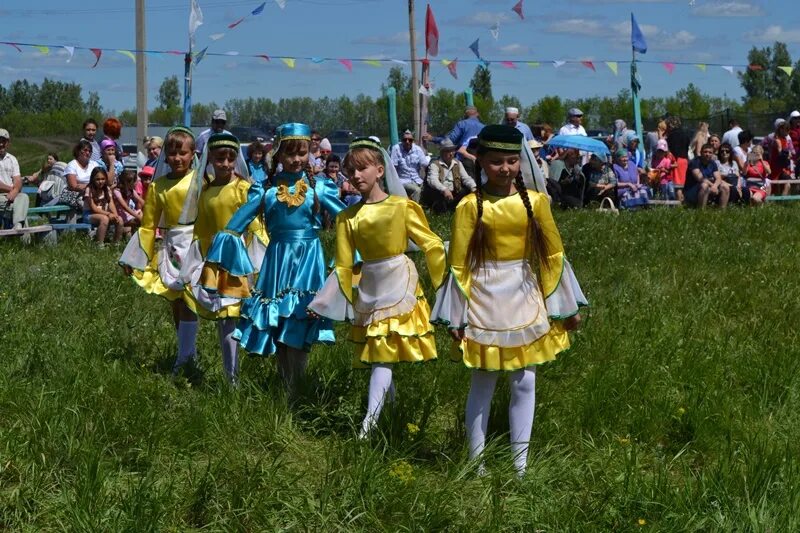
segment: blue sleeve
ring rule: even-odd
[[[316,193],[318,196],[321,207],[331,215],[335,219],[338,214],[346,208],[346,205],[340,200],[339,193],[339,189],[334,181],[329,179],[319,179],[316,183]]]
[[[463,134],[463,128],[460,121],[456,123],[456,124],[451,132],[446,136],[457,146],[461,146],[461,138]]]
[[[243,233],[259,213],[262,207],[263,198],[265,193],[264,189],[261,183],[257,182],[253,182],[248,191],[247,202],[239,208],[226,226],[225,231],[235,233],[239,235]]]

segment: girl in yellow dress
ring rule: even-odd
[[[308,308],[310,313],[338,321],[348,320],[352,323],[349,339],[356,344],[356,366],[371,365],[367,413],[359,435],[364,438],[376,424],[387,392],[393,397],[392,366],[400,362],[424,362],[437,358],[429,307],[422,292],[414,263],[404,254],[410,238],[424,253],[434,287],[441,285],[445,272],[445,250],[442,240],[431,231],[420,205],[408,199],[385,150],[373,139],[359,138],[352,143],[343,163],[344,170],[351,183],[362,196],[361,202],[344,210],[336,217],[336,246],[335,269]],[[354,292],[354,258],[357,251],[362,260],[357,292]],[[386,179],[386,192],[379,184]]]
[[[198,305],[196,309],[201,317],[217,321],[217,326],[222,353],[223,371],[228,382],[235,385],[238,379],[238,340],[233,337],[237,319],[240,315],[240,299],[222,296],[218,292],[206,290],[203,283],[209,283],[213,273],[203,269],[206,255],[217,232],[225,228],[239,208],[247,203],[250,196],[261,194],[261,185],[253,183],[249,176],[247,166],[241,154],[238,139],[230,133],[211,134],[205,146],[198,169],[205,169],[205,173],[198,170],[188,193],[179,222],[194,225],[193,238],[187,258],[183,263],[180,275]],[[256,269],[260,269],[266,247],[268,241],[261,217],[255,217],[242,238],[247,247],[249,257]]]
[[[143,209],[141,226],[128,243],[119,262],[136,283],[148,293],[162,296],[170,302],[173,319],[178,339],[178,352],[173,369],[173,375],[189,362],[196,363],[196,345],[197,327],[196,304],[180,278],[180,270],[192,240],[193,228],[190,224],[181,224],[179,220],[194,174],[194,161],[195,141],[192,131],[182,127],[175,127],[168,132],[162,153],[156,165],[156,178],[152,183]],[[163,238],[157,245],[155,233],[160,230]]]
[[[483,452],[492,396],[500,371],[508,372],[511,394],[509,409],[510,437],[515,467],[519,475],[524,474],[534,414],[536,368],[570,346],[567,331],[577,328],[580,322],[579,307],[588,304],[565,257],[561,240],[553,219],[541,174],[519,131],[503,124],[484,127],[479,135],[476,168],[482,174],[475,177],[477,190],[463,199],[456,208],[449,251],[450,272],[447,280],[438,292],[433,314],[435,322],[447,324],[460,352],[460,359],[473,372],[466,409],[466,425],[471,460]]]

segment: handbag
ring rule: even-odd
[[[619,211],[615,205],[612,199],[608,197],[602,199],[599,207],[598,207],[597,211],[617,215],[619,214]]]

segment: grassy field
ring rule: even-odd
[[[207,377],[200,386],[175,385],[168,376],[176,345],[165,302],[144,295],[114,266],[119,249],[98,249],[83,238],[64,238],[55,249],[0,242],[0,354],[0,529],[40,531],[331,530],[565,531],[622,530],[699,531],[800,531],[800,345],[793,321],[800,316],[799,255],[793,228],[800,226],[799,207],[769,206],[763,209],[718,211],[656,210],[614,217],[594,212],[557,213],[567,251],[592,307],[569,352],[540,369],[529,475],[520,481],[510,474],[507,441],[507,386],[502,379],[493,407],[487,477],[478,478],[465,456],[463,414],[470,374],[461,366],[447,361],[450,348],[445,332],[438,333],[440,361],[421,367],[401,367],[396,373],[397,403],[386,410],[373,440],[357,442],[354,430],[365,410],[368,372],[350,370],[351,348],[345,343],[313,349],[307,382],[295,402],[288,402],[271,360],[244,359],[241,390],[225,388],[214,326],[203,322],[198,342]],[[446,236],[447,220],[435,219],[432,224]]]

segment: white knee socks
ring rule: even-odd
[[[234,319],[225,319],[217,322],[218,333],[222,354],[222,363],[224,375],[229,383],[233,385],[237,385],[238,379],[239,362],[238,355],[238,341],[232,337],[236,327],[236,323]]]
[[[475,369],[472,373],[471,384],[466,407],[465,422],[469,446],[469,458],[473,459],[479,456],[484,450],[487,429],[491,406],[491,402],[498,376],[498,372],[488,372]]]
[[[510,438],[515,467],[519,476],[522,476],[525,472],[527,462],[528,450],[534,417],[535,401],[536,366],[512,372],[509,376],[509,381],[511,392],[509,411]]]
[[[395,394],[394,386],[392,382],[392,369],[391,365],[385,364],[373,364],[372,368],[369,387],[367,413],[362,423],[361,429],[359,433],[359,438],[365,438],[376,425],[384,404],[386,394],[388,393],[392,402]]]
[[[173,367],[173,374],[177,374],[181,367],[188,363],[190,359],[194,358],[196,354],[196,340],[198,328],[198,321],[180,321],[178,327],[177,334],[178,354]]]
[[[308,361],[308,353],[304,351],[295,349],[281,344],[278,348],[277,358],[279,373],[283,379],[286,386],[290,391],[294,388],[296,382],[304,376]]]

